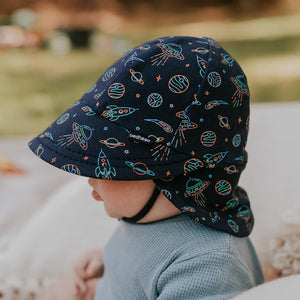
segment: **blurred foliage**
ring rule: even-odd
[[[2,2],[0,8],[0,14],[12,13],[14,10],[25,7],[29,7],[33,8],[37,5],[50,4],[59,8],[75,11],[83,10],[106,9],[111,9],[127,11],[133,12],[132,11],[141,6],[151,8],[155,11],[157,9],[169,12],[172,12],[184,9],[184,10],[209,6],[226,6],[234,10],[244,8],[253,12],[259,7],[261,9],[275,5],[279,2],[283,2],[286,0],[207,0],[186,0],[183,2],[180,0],[151,0],[153,1],[145,0],[85,0],[86,1],[78,0],[11,0]]]
[[[66,56],[57,56],[48,51],[43,50],[32,52],[27,52],[20,50],[16,50],[0,54],[0,63],[1,67],[0,80],[0,135],[9,135],[37,133],[52,122],[61,112],[76,101],[93,85],[96,80],[104,71],[118,57],[98,56],[87,50],[75,51]]]
[[[61,56],[55,55],[48,50],[40,50],[18,49],[20,50],[0,51],[0,136],[9,135],[33,135],[41,132],[63,112],[84,94],[95,82],[99,77],[118,57],[117,55],[97,55],[89,50],[72,50],[69,55]],[[299,81],[300,75],[300,41],[299,34],[287,37],[281,35],[276,38],[270,39],[245,39],[240,41],[227,39],[220,44],[237,59],[247,75],[250,86],[252,103],[257,102],[299,101],[300,89]],[[134,46],[158,35],[159,28],[153,27],[138,34],[131,33],[127,37]]]
[[[239,59],[246,59],[261,57],[268,57],[276,55],[284,55],[294,53],[294,54],[299,53],[300,47],[300,38],[296,37],[282,37],[275,40],[258,40],[230,41],[226,41],[222,42],[222,46],[230,52],[234,56],[239,57]]]

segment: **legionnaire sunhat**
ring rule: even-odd
[[[83,96],[40,135],[29,143],[30,148],[43,160],[63,170],[74,174],[108,180],[154,180],[157,188],[180,210],[195,221],[240,237],[249,235],[253,226],[253,217],[246,192],[237,186],[240,175],[247,162],[246,144],[249,118],[249,91],[245,74],[234,58],[212,39],[180,36],[161,38],[147,42],[129,51],[109,68]]]

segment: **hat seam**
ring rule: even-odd
[[[80,160],[71,156],[62,153],[46,144],[38,138],[39,142],[48,150],[60,155],[61,156],[89,165],[95,165],[95,164],[87,162],[87,161]],[[163,163],[158,163],[152,164],[147,161],[148,166],[160,166],[174,164],[185,162],[188,157],[187,158],[183,160],[179,160],[171,162],[167,161]],[[234,164],[232,163],[225,163],[227,164],[222,163],[218,163],[213,169],[218,169],[219,166],[228,166]],[[83,153],[68,149],[64,148],[63,149],[71,153],[75,153],[77,155],[83,155]],[[110,157],[111,162],[112,161],[124,161],[124,157],[117,158],[115,157]],[[135,158],[137,157],[133,158],[136,160],[144,160],[148,158],[146,156],[145,158],[141,157]],[[98,159],[98,156],[92,155],[89,154],[88,156],[94,159]],[[59,147],[51,140],[47,141],[51,143],[56,147]],[[236,165],[240,166],[244,166],[247,164],[245,163],[241,164],[237,163],[236,164]],[[122,168],[126,168],[126,166],[117,166]],[[204,166],[204,168],[209,168],[208,166]]]
[[[50,151],[51,151],[64,157],[80,162],[86,164],[95,165],[92,163],[90,163],[86,161],[82,161],[78,159],[68,155],[62,153],[46,144],[39,139],[41,138],[38,138],[40,144]],[[151,165],[151,166],[175,164],[178,163],[185,161],[186,160],[178,160],[178,161],[156,164]],[[83,155],[83,153],[74,151],[69,149],[63,148],[65,150],[71,152],[69,153],[74,153],[77,155]],[[112,161],[116,160],[123,161],[125,160],[124,157],[120,158],[115,158],[117,157],[111,158],[110,156],[110,160]],[[98,158],[98,154],[97,156],[93,155],[88,155],[94,159],[96,159]],[[52,143],[53,143],[54,146],[58,146],[55,143],[50,140],[48,141]],[[134,158],[138,160],[142,159],[146,159],[147,158],[142,158],[138,157],[140,158]],[[117,166],[120,167],[124,167],[122,166]],[[125,165],[124,168],[126,167]]]
[[[202,87],[205,79],[208,72],[210,59],[212,54],[211,47],[212,47],[210,43],[209,44],[209,56],[207,61],[207,63],[208,61],[207,68],[200,83],[200,86],[196,94],[196,99],[198,99],[198,95],[199,97],[201,90],[202,92]],[[192,99],[189,105],[193,105],[191,104],[194,102],[194,98],[193,100]],[[179,122],[178,126],[176,130],[178,130],[179,126],[180,126],[180,122]],[[205,37],[204,38],[205,40]]]
[[[87,104],[85,100],[80,100],[84,102],[84,105],[88,106],[96,115],[96,116],[108,121],[115,125],[124,129],[130,133],[134,133],[140,135],[141,135],[141,133],[136,131],[132,129],[129,129],[122,125],[117,122],[112,122],[103,117],[101,114],[88,104]],[[163,146],[168,148],[180,154],[186,155],[190,157],[192,157],[191,154],[184,152],[172,147],[171,146],[161,142],[159,143],[163,145]],[[178,121],[178,126],[176,130],[178,130],[180,123],[180,121]],[[145,159],[143,158],[138,158],[141,159]],[[146,156],[145,158],[147,158]]]
[[[178,149],[172,147],[160,142],[163,146],[168,148],[173,151],[174,151],[179,154],[184,155],[185,155],[190,158],[195,158],[189,153],[183,152],[178,150]],[[133,129],[129,129],[122,125],[117,122],[113,122],[116,126],[120,127],[131,133],[134,133],[139,135],[142,133],[132,130]],[[110,122],[112,122],[103,117],[96,111],[86,103],[85,104],[93,110],[97,116]],[[247,161],[246,162],[240,163],[239,162],[235,163],[236,165],[241,166],[246,165]],[[221,165],[228,166],[234,163],[223,164],[225,163],[218,163],[218,165]],[[137,159],[146,159],[149,157],[140,157],[138,158],[134,158]],[[202,85],[202,81],[203,83],[205,77],[204,77],[201,82]],[[179,124],[176,130],[178,130],[180,123]],[[117,160],[122,160],[121,158]],[[68,150],[70,149],[65,149]],[[201,90],[201,87],[200,88]]]

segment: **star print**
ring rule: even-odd
[[[166,174],[168,176],[171,174],[170,171],[167,171]]]
[[[136,98],[140,98],[140,94],[136,94]]]
[[[194,150],[193,152],[192,150],[191,155],[194,156],[195,154]]]
[[[206,90],[205,95],[209,95],[209,92],[207,91]]]
[[[88,160],[88,158],[90,157],[86,156],[85,155],[84,160]]]
[[[162,79],[160,75],[159,74],[156,78],[157,82],[158,82]]]
[[[99,106],[99,102],[97,102],[96,104],[97,108]]]
[[[190,65],[191,64],[186,64],[185,67],[189,67]]]
[[[241,117],[239,117],[238,122],[240,124],[242,120]]]
[[[52,157],[51,163],[57,162],[56,161],[56,157],[54,157],[53,159]]]

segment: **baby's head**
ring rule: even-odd
[[[130,185],[148,187],[150,201],[145,201],[144,214],[150,210],[160,191],[159,199],[165,199],[176,214],[180,211],[196,222],[239,236],[249,235],[253,226],[253,218],[246,192],[237,186],[240,175],[247,162],[246,144],[249,118],[249,92],[245,75],[236,61],[218,44],[210,38],[176,37],[165,37],[144,44],[129,51],[106,71],[86,94],[39,136],[30,143],[30,147],[39,157],[59,168],[72,173],[93,178],[89,183],[94,184],[96,179],[117,181],[113,185],[130,193],[125,183],[118,181],[133,181]],[[127,218],[139,213],[136,205],[133,201],[129,214],[120,216]],[[120,208],[125,205],[120,199]],[[135,185],[134,181],[145,181]]]

